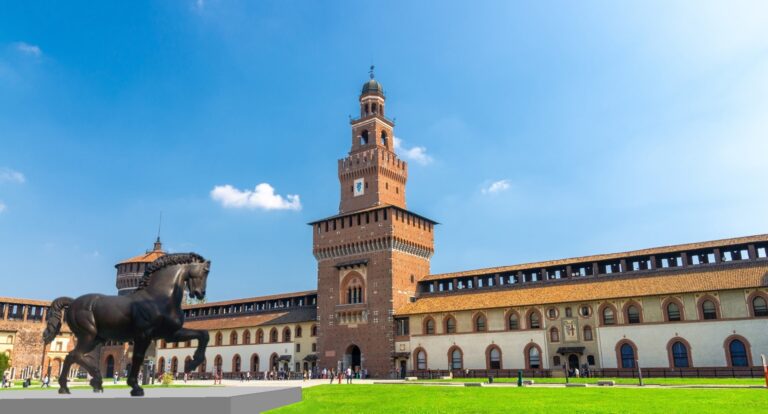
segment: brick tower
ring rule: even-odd
[[[394,154],[394,122],[385,117],[385,95],[381,84],[375,80],[371,69],[371,79],[364,84],[359,98],[360,117],[351,121],[352,139],[350,153],[338,162],[338,174],[341,192],[339,214],[313,223],[313,252],[318,262],[318,315],[319,325],[318,354],[321,368],[366,369],[372,377],[389,377],[396,368],[394,364],[395,315],[399,307],[408,302],[415,294],[417,281],[429,274],[433,245],[433,221],[406,210],[405,193],[408,165]]]

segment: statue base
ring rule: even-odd
[[[141,414],[145,413],[182,414],[199,413],[226,414],[256,413],[302,401],[301,387],[257,387],[205,387],[151,388],[145,389],[145,397],[130,397],[128,388],[105,389],[103,393],[95,393],[90,389],[72,389],[72,394],[59,395],[53,386],[50,390],[8,391],[0,391],[0,405],[2,413],[42,413],[75,414],[105,413],[112,414]]]

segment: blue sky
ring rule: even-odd
[[[13,2],[3,5],[0,19],[0,296],[47,298],[93,291],[114,292],[114,263],[150,248],[163,211],[163,240],[170,251],[195,251],[213,259],[209,301],[314,288],[316,279],[309,221],[334,214],[339,206],[336,161],[349,151],[348,115],[357,113],[357,97],[371,62],[388,95],[388,114],[396,118],[401,157],[409,159],[408,208],[439,221],[432,271],[436,273],[768,232],[768,7],[765,2],[445,2],[189,1],[156,2]],[[213,197],[214,187],[230,185],[229,190]],[[248,203],[241,199],[264,183]]]

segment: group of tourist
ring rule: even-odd
[[[367,377],[367,372],[364,368],[363,370],[357,369],[354,370],[348,366],[346,370],[327,369],[323,369],[321,375],[322,379],[330,379],[330,384],[333,384],[334,380],[338,380],[338,384],[341,384],[342,379],[345,379],[347,384],[352,384],[352,379],[361,379]]]

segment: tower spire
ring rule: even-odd
[[[369,75],[371,79],[374,79],[374,72],[375,66],[373,65],[370,66]]]
[[[157,237],[153,247],[154,252],[155,251],[161,251],[162,249],[162,245],[160,237],[161,232],[162,220],[162,212],[161,210],[160,215],[158,227]]]

